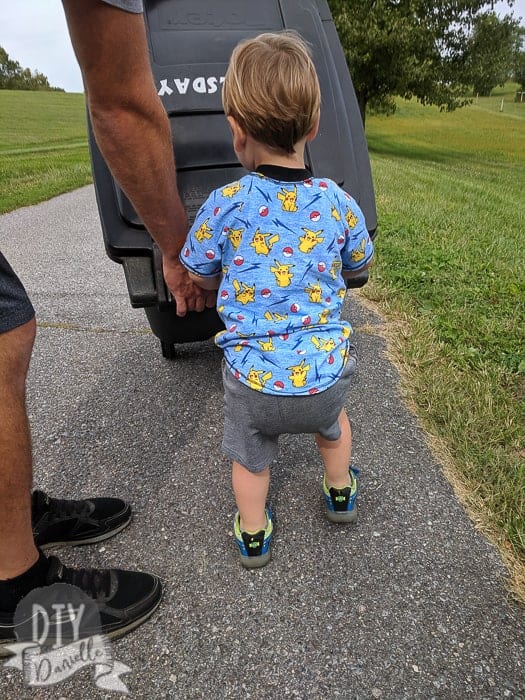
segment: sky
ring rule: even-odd
[[[37,70],[48,78],[50,85],[62,88],[69,92],[83,92],[82,80],[70,42],[61,2],[60,0],[16,0],[9,2],[5,1],[0,4],[0,44],[7,52],[11,59],[19,62],[22,67]],[[513,10],[513,15],[523,18],[522,22],[525,26],[525,0],[516,0]],[[508,10],[507,2],[497,2],[494,7],[498,13],[503,14]]]

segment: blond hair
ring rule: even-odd
[[[280,152],[293,153],[295,144],[313,129],[319,116],[320,102],[320,90],[317,74],[307,45],[297,32],[288,30],[277,33],[264,33],[254,38],[241,41],[233,51],[222,88],[223,107],[226,115],[234,117],[241,127],[258,141]]]

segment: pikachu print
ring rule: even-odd
[[[250,246],[254,248],[256,254],[267,256],[271,251],[274,245],[280,240],[280,236],[278,234],[266,233],[261,232],[259,227],[257,228],[251,241]]]
[[[208,224],[209,220],[209,216],[199,227],[194,234],[196,240],[201,243],[206,239],[212,239],[212,230]]]
[[[323,294],[319,279],[315,284],[312,283],[306,287],[304,291],[308,294],[309,300],[313,303],[321,303]]]
[[[226,198],[232,198],[240,192],[243,186],[239,181],[234,183],[223,188],[221,192],[222,196]]]
[[[317,350],[324,352],[332,352],[336,347],[336,343],[333,338],[323,339],[315,336],[311,336],[311,341]]]
[[[331,311],[330,307],[322,310],[318,315],[318,319],[317,323],[320,325],[323,325],[328,323],[329,318]]]
[[[330,269],[330,275],[333,280],[336,280],[342,267],[341,259],[335,258],[332,263]]]
[[[324,241],[324,238],[319,234],[323,234],[323,230],[315,231],[303,227],[302,229],[305,235],[299,237],[300,242],[298,247],[301,252],[306,253],[311,253],[316,246]]]
[[[233,248],[237,250],[242,240],[242,235],[245,229],[241,228],[237,229],[229,228],[228,230],[227,237],[231,243]]]
[[[348,207],[347,206],[347,210],[345,214],[345,219],[350,229],[352,229],[356,227],[358,221],[357,217],[352,210]]]
[[[257,341],[260,347],[262,352],[266,353],[269,352],[275,352],[276,349],[274,344],[273,337],[274,336],[268,336],[270,337],[266,340],[259,340]]]
[[[255,298],[255,284],[250,286],[243,282],[239,282],[236,278],[232,282],[235,292],[235,300],[244,305],[254,302]]]
[[[263,391],[265,385],[273,376],[271,371],[264,372],[264,369],[257,370],[256,371],[252,365],[246,377],[249,387],[257,391]]]
[[[297,201],[297,187],[295,184],[292,190],[288,190],[284,187],[282,187],[280,192],[277,193],[277,198],[282,204],[282,210],[288,212],[298,212]]]
[[[362,238],[358,247],[351,251],[351,259],[355,262],[359,262],[363,260],[365,256],[365,245],[366,243],[365,238]]]
[[[267,310],[267,311],[264,312],[264,317],[266,320],[275,322],[286,321],[288,318],[288,314],[279,313],[275,312],[271,312]]]
[[[306,360],[301,360],[303,361],[299,364],[287,367],[287,368],[291,373],[288,378],[289,378],[293,386],[297,388],[301,388],[305,386],[307,382],[307,375],[311,368],[309,364],[305,364]]]
[[[290,286],[292,279],[294,275],[290,271],[294,264],[283,264],[275,259],[275,266],[271,266],[270,270],[275,276],[276,282],[278,287],[286,287]]]

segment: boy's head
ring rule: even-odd
[[[294,145],[312,131],[319,117],[320,103],[320,90],[316,71],[306,44],[296,32],[285,31],[278,33],[266,33],[239,43],[232,54],[222,90],[223,105],[226,116],[234,118],[241,127],[257,141],[281,153],[294,153]]]

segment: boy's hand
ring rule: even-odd
[[[184,266],[178,261],[169,261],[163,258],[163,270],[164,278],[176,304],[176,312],[178,316],[183,316],[189,311],[203,312],[205,308],[213,308],[216,304],[216,291],[208,291],[201,288],[190,279],[188,272]]]

